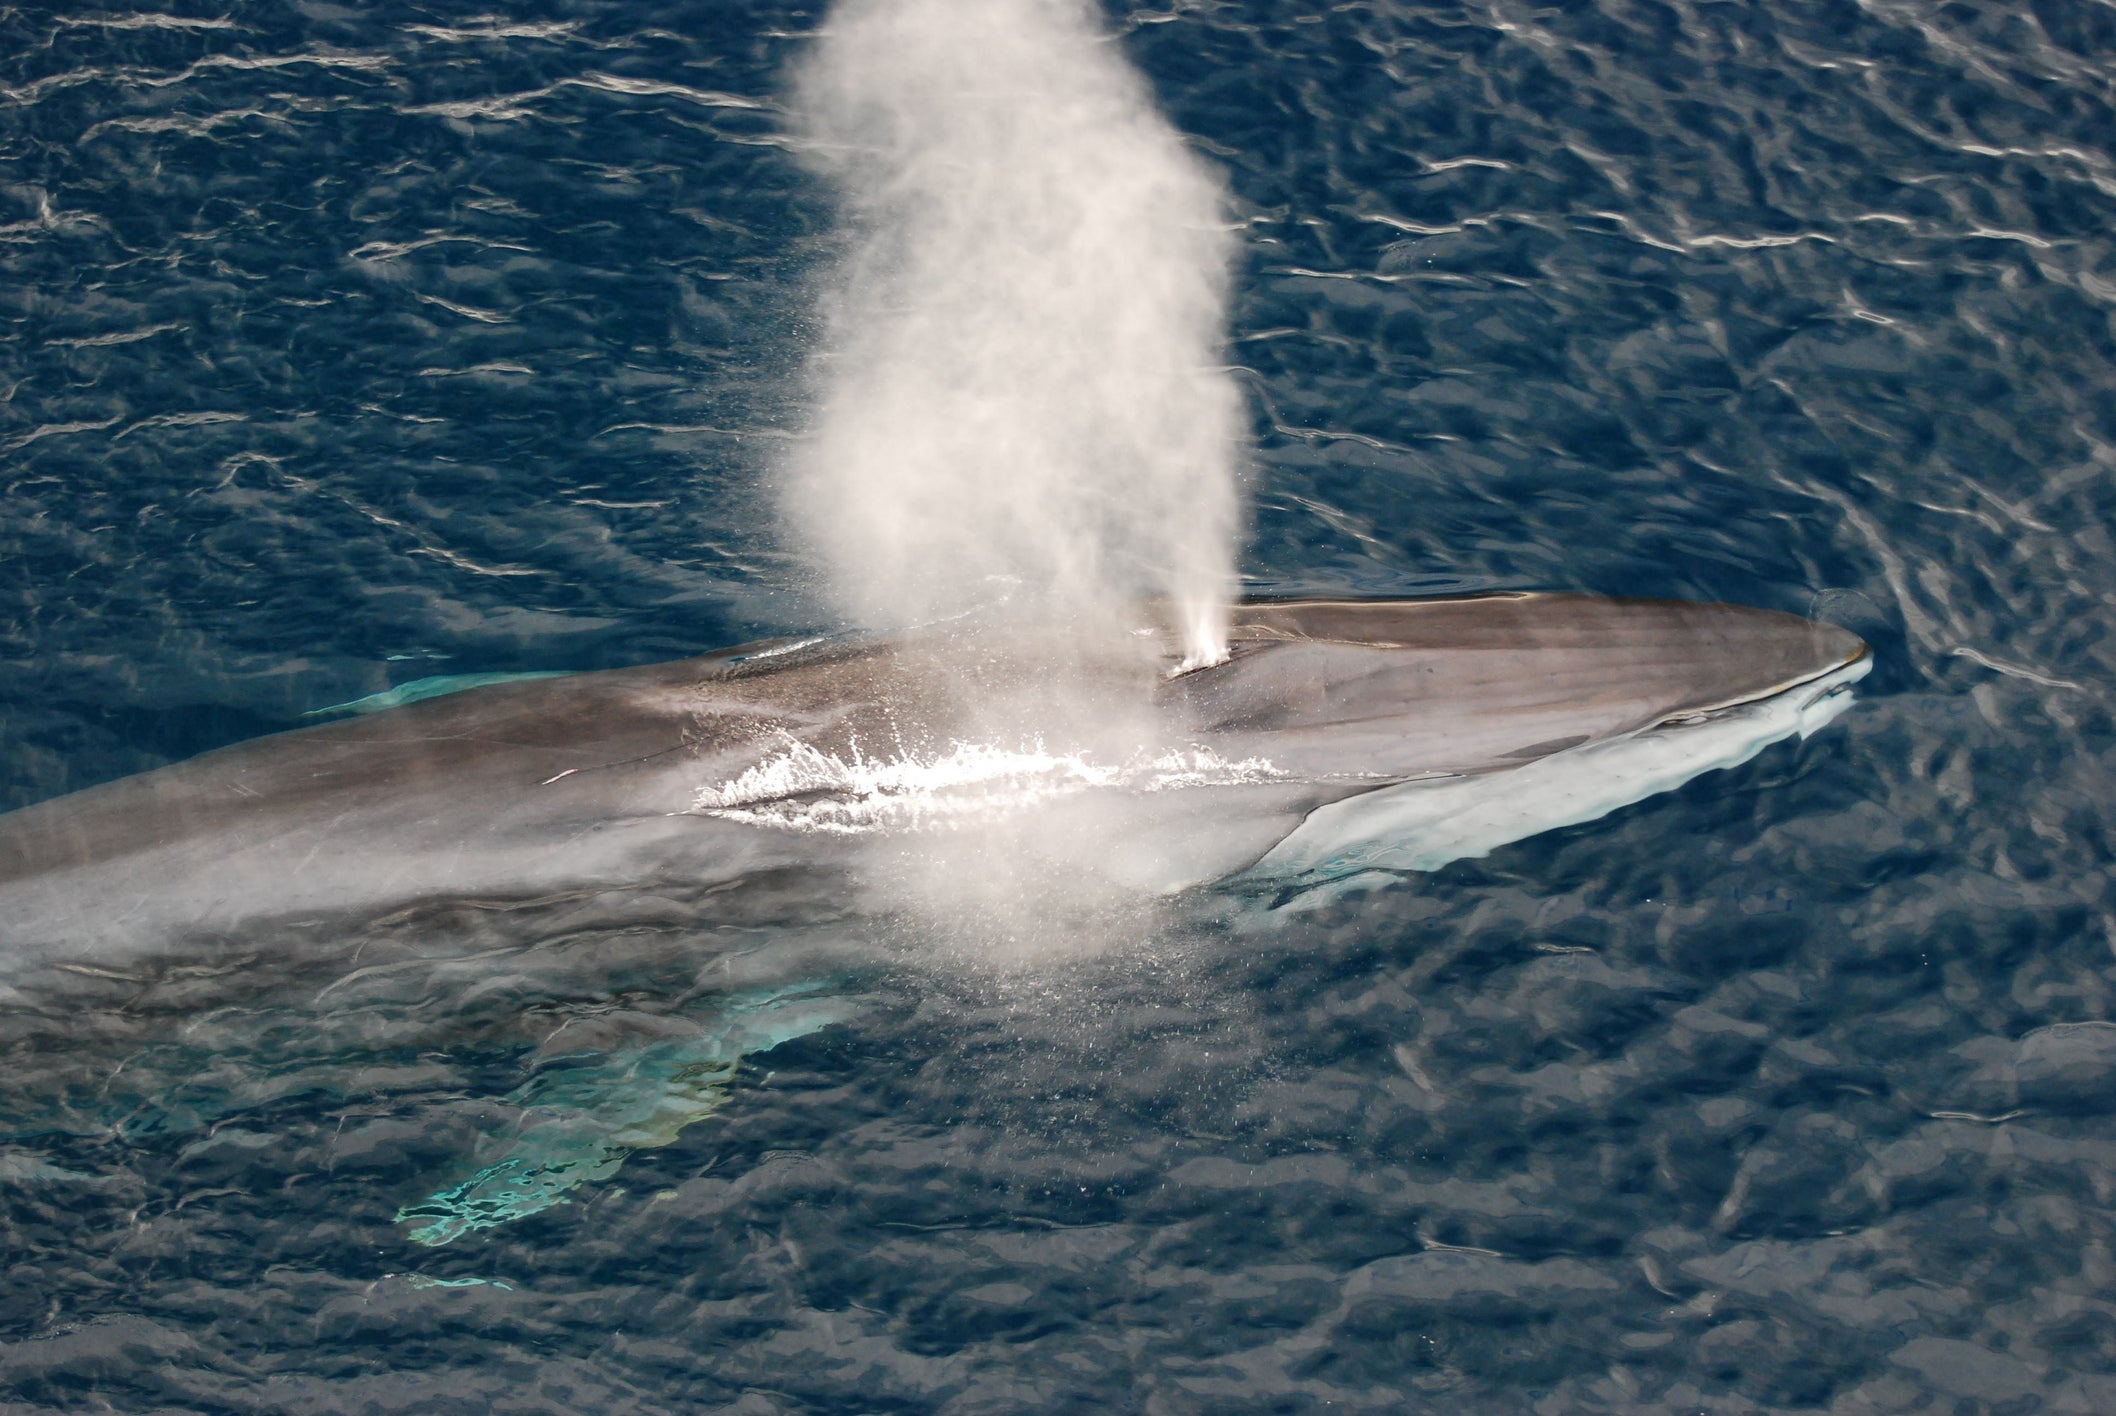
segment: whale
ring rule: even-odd
[[[476,684],[254,740],[0,815],[0,1041],[42,1078],[0,1105],[0,1134],[72,1130],[173,1134],[287,1097],[290,1076],[327,1091],[349,1075],[420,1077],[437,1057],[506,1057],[515,1079],[456,1176],[407,1201],[398,1218],[430,1245],[542,1211],[721,1106],[742,1060],[857,1014],[859,960],[903,897],[877,885],[929,842],[953,870],[1021,869],[1022,851],[1120,893],[1163,900],[1208,897],[1269,919],[1597,818],[1819,728],[1844,710],[1873,655],[1853,633],[1789,614],[1730,605],[1521,592],[1410,600],[1287,598],[1234,606],[1224,659],[1190,665],[1166,616],[1142,604],[1114,650],[1051,625],[957,621],[893,635],[820,635],[751,644],[668,664]]]
[[[1167,651],[1096,666],[1093,703],[1146,708],[1166,757],[1098,773],[1066,744],[997,748],[972,762],[962,641],[831,638],[764,643],[666,664],[490,685],[259,739],[0,816],[0,979],[13,988],[61,963],[110,966],[276,942],[291,948],[347,923],[443,903],[624,895],[657,888],[728,896],[742,882],[809,870],[947,807],[966,776],[992,811],[1008,804],[991,783],[1021,779],[1029,800],[1106,793],[1143,798],[1141,833],[1116,853],[1147,856],[1140,885],[1167,892],[1234,878],[1316,883],[1397,861],[1417,870],[1607,812],[1820,725],[1871,665],[1870,650],[1850,632],[1783,613],[1723,605],[1525,593],[1410,601],[1286,600],[1241,606],[1223,663],[1170,675]],[[1406,841],[1412,817],[1490,816],[1494,801],[1509,809],[1451,847],[1427,829],[1417,849]]]

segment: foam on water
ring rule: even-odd
[[[1198,786],[1241,785],[1282,779],[1286,774],[1263,758],[1227,760],[1208,748],[1194,746],[1139,754],[1118,763],[1097,762],[1091,752],[1050,750],[1040,740],[1016,749],[983,742],[954,742],[946,752],[870,758],[854,750],[841,757],[789,738],[784,750],[724,784],[700,791],[694,810],[720,818],[799,831],[853,834],[881,831],[955,828],[1091,790],[1160,792]]]

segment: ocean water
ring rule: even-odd
[[[1493,4],[1113,6],[1112,26],[1177,126],[1226,176],[1244,232],[1231,352],[1253,417],[1251,587],[1373,594],[1537,587],[1736,601],[1831,617],[1868,637],[1880,660],[1853,710],[1823,732],[1619,813],[1261,927],[1202,928],[1023,973],[880,948],[865,974],[701,994],[686,926],[662,920],[480,971],[475,961],[318,984],[253,959],[187,978],[85,977],[77,1007],[0,1019],[0,1399],[15,1408],[183,1412],[2095,1412],[2116,1408],[2116,893],[2110,886],[2116,571],[2116,14],[2103,4]],[[761,4],[313,4],[0,11],[0,807],[39,801],[440,677],[640,664],[821,623],[813,588],[767,533],[768,480],[803,425],[814,278],[836,251],[829,197],[782,140],[784,77],[819,12]]]

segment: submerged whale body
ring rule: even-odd
[[[486,687],[257,740],[0,816],[0,981],[12,984],[61,963],[114,966],[205,949],[322,939],[340,924],[438,904],[711,892],[727,912],[754,914],[738,887],[857,858],[864,841],[1106,796],[1130,798],[1108,868],[1141,888],[1167,892],[1219,880],[1314,885],[1381,868],[1424,869],[1663,791],[1832,717],[1871,658],[1851,633],[1791,615],[1729,606],[1534,593],[1426,601],[1292,601],[1239,606],[1225,663],[1173,675],[1156,649],[1087,666],[1089,706],[1143,711],[1150,737],[1113,745],[997,731],[967,708],[963,676],[1034,672],[1033,657],[1009,664],[1007,643],[938,635],[892,641],[826,640],[755,646],[673,663]]]
[[[908,859],[906,842],[976,843],[1031,821],[1056,867],[1151,897],[1205,887],[1267,910],[1294,907],[1598,816],[1829,721],[1872,661],[1849,632],[1784,614],[1714,605],[1514,593],[1435,601],[1293,601],[1237,606],[1227,661],[1181,672],[1168,631],[1145,617],[1127,652],[1063,659],[1030,635],[987,628],[757,645],[676,663],[480,687],[246,743],[0,816],[0,1041],[14,1069],[0,1131],[13,1145],[41,1134],[182,1135],[295,1099],[387,1095],[426,1132],[476,1133],[461,1161],[400,1196],[409,1238],[433,1245],[546,1209],[720,1106],[744,1058],[858,1013],[861,962],[893,897],[869,887]],[[949,858],[957,870],[1020,862],[971,850]]]

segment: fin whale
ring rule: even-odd
[[[1161,892],[1222,880],[1313,885],[1374,869],[1420,869],[1612,809],[1815,726],[1871,663],[1867,647],[1848,631],[1785,614],[1723,605],[1522,593],[1417,601],[1288,600],[1238,606],[1225,663],[1171,675],[1168,650],[1091,666],[1099,703],[1144,710],[1159,754],[1094,753],[1044,737],[989,748],[990,731],[962,711],[962,663],[1004,659],[996,641],[966,660],[959,639],[823,640],[753,646],[668,664],[488,686],[259,739],[0,816],[0,982],[14,987],[58,964],[125,966],[146,958],[317,937],[339,924],[447,901],[619,897],[644,890],[715,893],[848,857],[868,841],[962,810],[1129,795],[1128,837],[1109,846],[1114,871]],[[1454,856],[1432,822],[1478,816]],[[1417,821],[1427,846],[1390,845]]]
[[[873,940],[854,881],[919,832],[979,833],[1031,816],[1125,888],[1166,894],[1208,884],[1240,903],[1290,909],[1605,813],[1828,721],[1871,659],[1851,633],[1783,614],[1723,606],[1538,594],[1419,601],[1287,601],[1237,606],[1227,661],[1185,672],[1149,615],[1133,653],[1068,664],[1070,715],[1039,700],[1049,647],[982,630],[773,643],[649,667],[477,686],[260,739],[0,816],[0,1038],[14,1073],[0,1104],[0,1135],[16,1146],[50,1134],[176,1138],[309,1098],[416,1117],[411,1134],[474,1135],[451,1165],[397,1190],[408,1240],[430,1246],[544,1211],[721,1106],[744,1059],[858,1014]],[[1011,696],[1029,701],[1035,733],[989,708]]]

